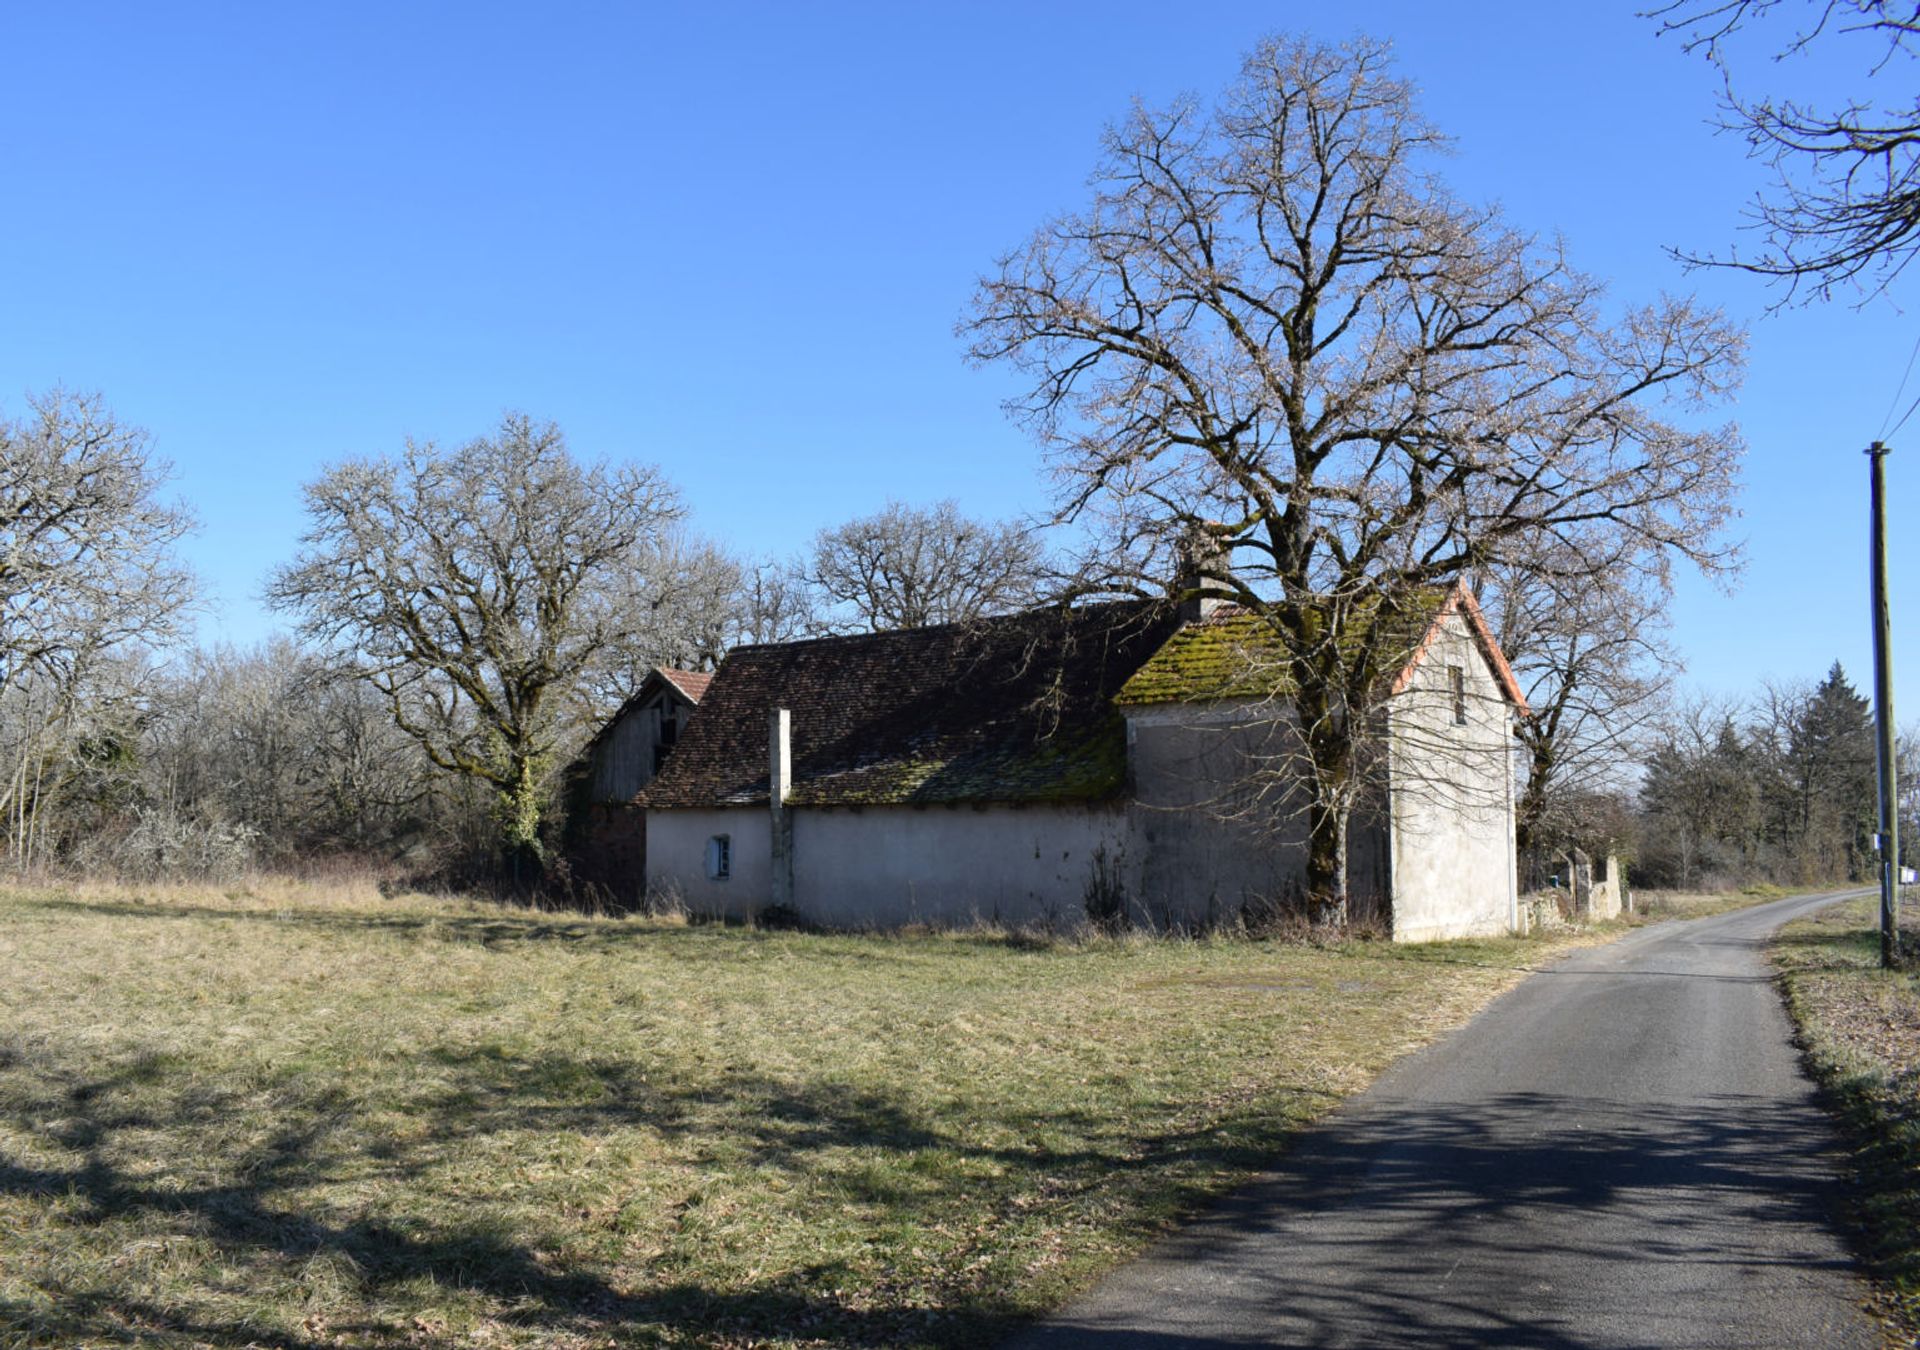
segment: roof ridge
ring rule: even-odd
[[[743,643],[730,648],[728,654],[801,647],[819,644],[850,644],[941,633],[953,630],[975,630],[1044,615],[1085,616],[1099,610],[1127,606],[1148,610],[1162,603],[1154,599],[1126,598],[1091,602],[1083,605],[1049,603],[1011,612],[934,624],[846,633],[825,634],[781,642]]]

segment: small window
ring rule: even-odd
[[[706,872],[709,879],[722,880],[730,878],[730,836],[726,835],[711,836],[706,845]]]
[[[1466,725],[1468,721],[1464,668],[1457,665],[1448,666],[1453,704],[1453,720],[1456,725]]]
[[[673,708],[664,705],[659,710],[660,718],[659,745],[667,747],[676,745],[680,728],[676,712]]]

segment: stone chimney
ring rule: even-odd
[[[769,782],[771,847],[770,887],[769,904],[790,909],[794,906],[792,816],[785,802],[791,788],[791,718],[789,709],[779,708],[772,711],[769,721]]]
[[[1216,578],[1226,574],[1229,567],[1228,555],[1220,540],[1225,528],[1213,522],[1189,522],[1176,548],[1176,569],[1173,588],[1182,621],[1191,622],[1207,618],[1228,602],[1220,596],[1198,594],[1203,585],[1218,587],[1219,581],[1210,581],[1206,574],[1210,573]]]

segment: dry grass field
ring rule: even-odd
[[[1860,1247],[1884,1294],[1884,1311],[1901,1344],[1920,1345],[1920,888],[1908,888],[1902,907],[1905,969],[1890,971],[1879,968],[1878,897],[1850,901],[1783,928],[1774,940],[1773,951],[1810,1066],[1845,1125],[1855,1183],[1854,1208]]]
[[[1836,888],[1804,887],[1788,888],[1762,883],[1738,889],[1702,892],[1652,889],[1635,891],[1636,910],[1628,921],[1639,923],[1704,917],[1761,904],[1811,890]]]
[[[1042,943],[994,933],[842,937],[550,915],[440,898],[264,880],[226,890],[46,887],[0,894],[0,1346],[979,1345],[1060,1298],[1256,1168],[1295,1130],[1411,1048],[1452,1026],[1581,935],[1412,947],[1143,939]]]

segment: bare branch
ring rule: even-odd
[[[1255,614],[1282,648],[1288,719],[1298,729],[1310,819],[1309,890],[1336,910],[1345,818],[1362,793],[1364,749],[1410,617],[1433,589],[1490,568],[1545,557],[1567,578],[1603,574],[1624,547],[1645,566],[1675,555],[1717,572],[1736,561],[1722,534],[1732,512],[1741,442],[1734,428],[1699,423],[1737,385],[1745,336],[1716,313],[1673,298],[1619,312],[1560,253],[1455,200],[1425,166],[1443,143],[1372,41],[1331,48],[1278,37],[1261,44],[1211,111],[1187,102],[1158,113],[1140,107],[1109,131],[1088,208],[1045,225],[982,280],[962,329],[974,361],[1010,363],[1030,382],[1010,411],[1033,429],[1049,452],[1060,520],[1078,520],[1111,543],[1110,577],[1168,578],[1183,540],[1199,528],[1213,535],[1224,563],[1204,576],[1205,587]]]
[[[1774,36],[1775,63],[1819,45],[1861,40],[1879,45],[1877,58],[1863,79],[1883,81],[1883,100],[1851,99],[1839,107],[1820,107],[1791,97],[1750,97],[1735,90],[1732,38],[1749,30],[1763,36],[1780,0],[1676,0],[1650,12],[1662,35],[1679,35],[1684,50],[1704,53],[1723,75],[1722,126],[1744,139],[1749,157],[1767,166],[1774,182],[1745,209],[1745,227],[1760,240],[1756,252],[1721,255],[1674,250],[1689,265],[1732,267],[1786,284],[1781,303],[1830,298],[1836,289],[1853,290],[1863,303],[1886,290],[1920,251],[1920,98],[1912,93],[1910,61],[1920,32],[1920,10],[1888,0],[1829,0],[1808,5],[1812,20]]]
[[[652,468],[577,464],[557,427],[509,413],[495,434],[451,451],[412,442],[398,458],[343,461],[306,488],[310,527],[297,560],[276,572],[267,592],[271,604],[299,615],[301,636],[326,648],[383,694],[398,724],[441,769],[487,783],[498,796],[504,845],[514,859],[537,852],[546,780],[562,750],[563,710],[609,661],[632,660],[632,634],[648,630],[635,609],[665,602],[669,528],[682,512],[675,493]]]

